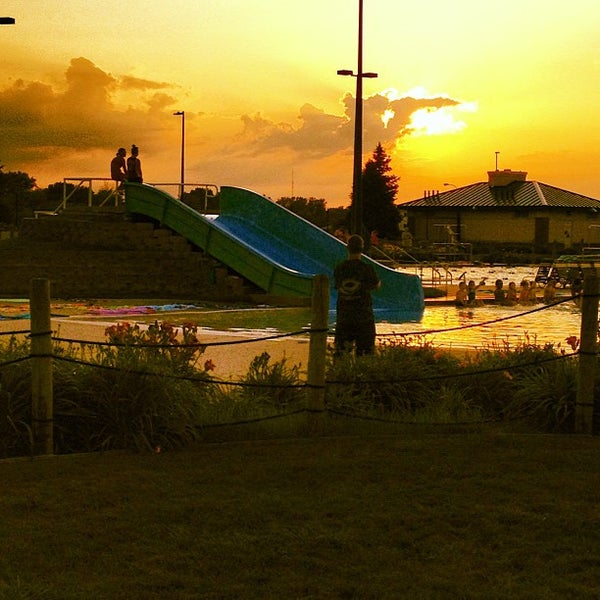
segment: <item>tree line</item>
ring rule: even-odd
[[[376,232],[379,237],[395,240],[399,237],[399,226],[401,215],[395,202],[399,184],[399,177],[391,173],[391,158],[379,142],[370,159],[365,163],[362,180],[363,216],[364,229],[369,232]],[[22,219],[33,216],[35,210],[54,210],[62,203],[64,182],[53,183],[43,190],[37,186],[34,178],[23,172],[4,172],[0,165],[0,225],[18,227]],[[333,233],[340,229],[350,230],[350,207],[327,208],[326,200],[320,198],[282,197],[277,203],[314,224]],[[88,189],[82,186],[75,190],[75,186],[67,182],[67,192],[72,195],[69,201],[75,204],[86,204],[88,197]],[[199,192],[195,189],[184,195],[184,199],[192,200]],[[109,194],[111,190],[100,190],[93,195],[98,199]],[[201,194],[207,193],[202,189]],[[352,193],[349,198],[352,202]]]
[[[365,164],[362,175],[363,222],[364,228],[367,232],[376,232],[379,237],[395,240],[400,237],[399,226],[401,215],[395,202],[399,184],[399,177],[391,173],[391,158],[379,142],[371,157]],[[316,198],[284,197],[276,202],[316,225],[333,233],[340,228],[350,230],[350,207],[327,209],[325,200]]]
[[[36,179],[21,171],[4,171],[0,164],[0,226],[7,227],[19,227],[22,220],[34,216],[34,211],[41,210],[53,211],[58,208],[63,199],[63,182],[58,182],[51,184],[46,188],[40,188],[36,183]],[[74,184],[67,184],[67,192],[73,192],[73,203],[87,204],[88,194],[88,188],[82,187],[76,190]],[[98,195],[108,195],[109,191],[103,189]]]

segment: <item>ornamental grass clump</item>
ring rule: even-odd
[[[577,379],[577,364],[561,345],[548,344],[538,345],[535,339],[525,334],[522,340],[512,346],[507,340],[498,341],[481,350],[473,357],[467,360],[468,366],[476,375],[467,379],[467,393],[476,398],[486,418],[523,425],[529,430],[544,431],[568,431],[573,424]]]
[[[84,366],[69,369],[63,365],[55,374],[55,441],[58,452],[74,452],[119,449],[153,450],[176,447],[183,447],[197,439],[198,433],[196,429],[198,406],[205,398],[205,393],[191,382],[178,380],[131,372],[127,370],[106,370]]]
[[[235,395],[238,402],[243,403],[255,408],[264,407],[281,411],[300,406],[304,402],[305,392],[301,388],[300,369],[299,365],[289,365],[287,359],[283,358],[278,361],[272,362],[268,352],[264,352],[252,359],[247,373],[241,380],[242,385]]]
[[[30,345],[28,340],[17,340],[16,336],[11,336],[6,343],[0,338],[0,392],[0,457],[30,454],[32,446],[31,419],[31,368],[27,360],[30,353]]]
[[[204,438],[216,441],[296,436],[305,426],[305,418],[302,414],[306,406],[306,393],[305,384],[301,377],[300,365],[290,364],[285,357],[273,362],[268,352],[263,352],[252,359],[247,372],[235,385],[220,384],[206,412],[207,419],[202,429]]]
[[[577,388],[577,370],[576,361],[565,359],[544,364],[525,370],[517,382],[518,388],[507,408],[507,413],[515,418],[522,418],[528,425],[536,430],[567,433],[573,432],[575,423],[575,407]]]
[[[477,402],[472,399],[466,390],[454,384],[446,384],[442,383],[436,391],[436,396],[430,403],[425,403],[414,411],[414,421],[426,424],[453,424],[457,425],[477,423],[481,423],[485,418]]]

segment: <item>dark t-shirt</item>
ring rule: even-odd
[[[379,280],[373,266],[356,259],[344,261],[336,266],[334,273],[334,285],[338,292],[337,297],[337,320],[338,324],[342,323],[370,322],[374,321],[371,293],[379,284]]]

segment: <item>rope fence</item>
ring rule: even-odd
[[[577,356],[581,352],[575,352],[568,354],[563,354],[543,359],[539,358],[534,361],[520,363],[513,365],[504,365],[500,367],[466,371],[458,373],[443,373],[434,375],[411,377],[400,379],[384,380],[380,379],[374,380],[332,380],[328,379],[327,383],[331,385],[360,385],[387,384],[393,384],[410,383],[468,377],[499,372],[508,372],[519,369],[525,369],[542,364]]]
[[[328,329],[321,329],[317,330],[308,328],[293,332],[276,334],[243,340],[235,340],[215,342],[182,343],[177,345],[178,348],[207,348],[213,346],[231,345],[261,342],[288,337],[303,335],[309,333],[328,332]],[[52,337],[52,341],[67,343],[82,344],[94,346],[130,347],[132,344],[113,342],[85,341],[75,339],[56,337]],[[165,348],[172,348],[172,345],[165,345],[149,343],[136,343],[135,348],[152,348],[156,349]]]
[[[208,379],[197,376],[190,376],[133,369],[129,369],[128,373],[136,375],[157,377],[199,383],[207,385],[221,385],[245,387],[252,388],[250,387],[281,389],[292,388],[305,388],[310,386],[306,383],[290,384],[280,384],[252,383],[237,381],[220,380],[212,378]],[[109,365],[105,365],[64,356],[53,356],[54,360],[108,370],[120,371],[120,368]],[[134,347],[143,347],[135,345]]]
[[[385,379],[327,379],[325,372],[328,329],[329,285],[326,276],[316,276],[313,285],[312,326],[300,330],[243,340],[173,344],[102,342],[56,337],[50,326],[50,306],[49,283],[44,279],[33,280],[31,299],[31,330],[0,331],[0,336],[26,335],[31,341],[31,350],[28,356],[17,357],[0,363],[0,370],[26,361],[32,362],[32,428],[38,454],[52,453],[52,361],[65,362],[92,368],[111,370],[123,370],[119,367],[62,355],[53,351],[51,344],[76,344],[81,346],[147,348],[158,350],[180,348],[204,350],[208,347],[260,342],[302,335],[310,335],[309,361],[307,380],[299,383],[280,383],[221,380],[210,377],[164,373],[135,369],[126,371],[134,375],[183,380],[203,385],[229,386],[242,388],[306,390],[309,399],[307,407],[284,412],[226,423],[203,424],[200,428],[214,428],[253,423],[305,414],[309,416],[311,430],[318,430],[320,426],[319,416],[326,414],[350,418],[401,424],[418,424],[413,420],[386,418],[363,414],[325,405],[325,393],[327,386],[352,386],[356,388],[377,385],[398,385],[470,377],[499,372],[508,373],[578,356],[580,365],[576,407],[577,430],[586,433],[599,433],[593,425],[600,420],[594,403],[593,388],[597,357],[596,347],[598,324],[598,283],[596,279],[586,279],[582,301],[581,345],[578,351],[493,368]],[[401,333],[379,334],[378,337],[427,335],[474,327],[488,327],[496,323],[544,310],[573,299],[567,298],[530,310],[488,321],[441,329]],[[499,416],[485,419],[452,423],[454,425],[469,425],[496,422]]]

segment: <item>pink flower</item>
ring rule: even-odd
[[[570,346],[574,353],[576,351],[579,346],[580,341],[578,337],[573,335],[574,336],[570,336],[564,341]]]

